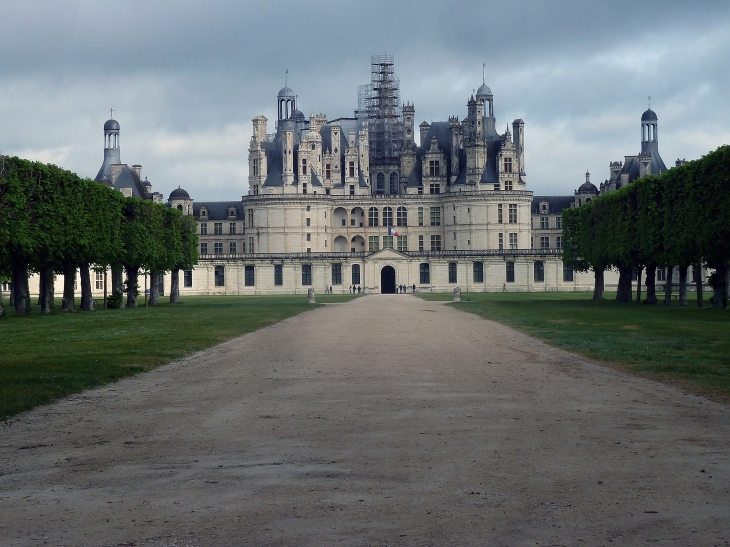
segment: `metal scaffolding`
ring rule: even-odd
[[[388,163],[398,158],[398,150],[403,138],[403,125],[401,115],[399,80],[394,72],[394,57],[390,55],[372,55],[371,60],[371,80],[370,84],[358,86],[358,112],[357,116],[360,123],[367,121],[369,134],[370,158],[375,163]]]

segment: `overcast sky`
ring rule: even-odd
[[[330,119],[351,115],[357,104],[357,85],[368,83],[371,54],[392,53],[403,99],[415,104],[417,122],[447,120],[449,115],[466,116],[466,99],[482,82],[482,65],[486,62],[486,82],[492,89],[499,132],[516,117],[525,120],[525,154],[528,188],[539,195],[571,194],[583,181],[586,168],[596,184],[608,177],[608,164],[640,151],[640,118],[649,97],[659,119],[659,150],[668,167],[678,158],[694,159],[730,141],[730,1],[619,0],[591,2],[585,0],[416,2],[372,1],[308,2],[208,0],[142,1],[0,1],[0,152],[56,164],[93,179],[103,162],[103,127],[112,106],[121,127],[121,160],[127,164],[141,164],[154,189],[165,194],[182,185],[196,201],[235,200],[247,192],[247,153],[253,116],[263,113],[270,121],[270,133],[276,117],[276,93],[283,86],[286,68],[303,114],[324,113]]]

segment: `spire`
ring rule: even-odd
[[[285,71],[285,87],[288,87],[288,67]]]
[[[485,85],[485,73],[486,63],[483,63],[483,85]]]

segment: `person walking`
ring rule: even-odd
[[[413,284],[412,289],[412,293],[415,293],[416,291],[416,286],[417,285]]]

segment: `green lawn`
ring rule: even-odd
[[[612,363],[622,369],[670,383],[678,384],[695,392],[730,402],[730,310],[714,310],[707,301],[703,309],[697,308],[690,294],[690,306],[680,308],[674,301],[671,307],[616,303],[613,294],[607,293],[603,301],[593,301],[588,293],[463,293],[462,302],[453,304],[456,308],[509,325],[554,345],[583,355],[587,357]],[[422,295],[427,300],[451,300],[451,295],[434,295]]]
[[[157,307],[102,311],[41,316],[37,306],[29,318],[16,318],[4,298],[7,317],[0,319],[2,347],[0,354],[0,419],[79,391],[137,373],[274,323],[314,307],[308,304],[306,295],[297,296],[217,297],[187,297],[178,305],[163,304]],[[317,303],[341,302],[357,297],[346,295],[317,295]],[[60,300],[55,307],[60,311]]]

